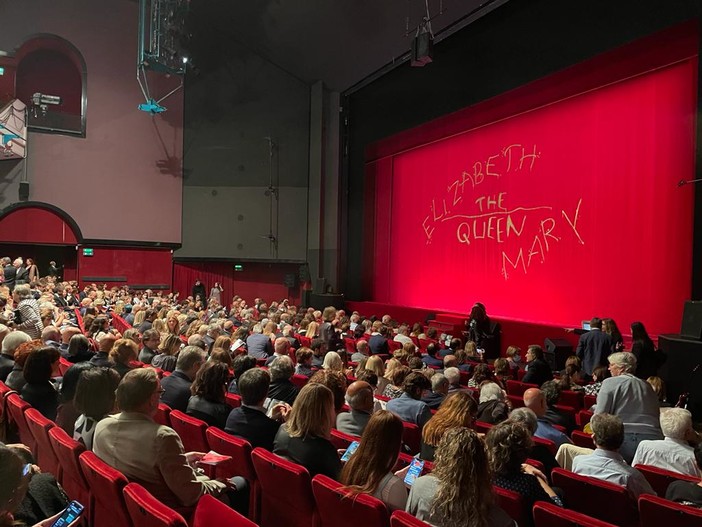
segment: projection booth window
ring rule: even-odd
[[[60,37],[50,36],[40,36],[32,39],[24,43],[18,52],[18,63],[16,81],[16,96],[27,105],[29,114],[28,124],[31,131],[85,137],[87,96],[85,63],[81,54],[74,46]]]

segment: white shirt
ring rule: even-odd
[[[645,440],[640,442],[632,462],[632,467],[639,464],[646,465],[651,465],[663,469],[696,477],[702,477],[702,474],[696,463],[693,448],[683,441],[667,437],[662,440]]]
[[[627,464],[619,453],[597,448],[593,454],[576,456],[573,460],[572,471],[577,474],[592,477],[625,487],[633,498],[638,500],[639,495],[645,494],[657,495],[643,475],[638,471]]]
[[[393,340],[402,344],[409,343],[413,344],[413,342],[411,338],[407,336],[402,334],[399,334],[395,336]]]

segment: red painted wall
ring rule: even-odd
[[[77,239],[70,225],[57,214],[49,210],[31,207],[13,211],[0,219],[0,239],[4,243],[73,245],[77,244]]]
[[[136,286],[151,285],[165,285],[169,291],[172,281],[172,254],[170,249],[150,249],[90,246],[94,249],[94,256],[83,256],[83,249],[79,250],[78,259],[79,279],[81,286],[86,283],[103,282],[110,286],[114,285],[119,286],[123,285]],[[120,281],[110,282],[92,279],[93,277],[113,278],[122,277]]]

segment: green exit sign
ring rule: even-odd
[[[243,265],[239,264],[235,264],[234,266],[234,270],[237,271],[243,271]]]
[[[93,256],[94,254],[94,249],[92,248],[83,248],[83,256]]]

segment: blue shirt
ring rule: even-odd
[[[543,418],[537,418],[537,429],[534,435],[540,438],[552,441],[555,443],[557,448],[564,444],[568,444],[572,443],[568,436],[555,428],[547,421]]]
[[[655,492],[641,473],[627,464],[619,453],[597,448],[593,454],[576,456],[573,460],[572,471],[577,474],[592,477],[626,487],[630,495],[637,500],[641,494],[650,494],[656,496]]]
[[[436,366],[440,368],[443,368],[443,360],[433,357],[429,355],[423,355],[422,357],[422,361],[428,366]]]
[[[413,399],[408,394],[403,392],[399,398],[392,399],[387,402],[386,409],[395,414],[404,421],[411,423],[416,424],[421,428],[432,416],[431,411],[428,405],[420,400]]]

